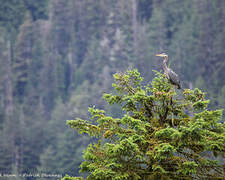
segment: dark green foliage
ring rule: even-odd
[[[24,5],[30,12],[34,21],[40,19],[47,19],[48,17],[48,8],[49,0],[37,0],[39,1],[33,0],[22,0],[24,1]]]
[[[1,0],[0,3],[0,26],[4,27],[6,30],[11,35],[16,32],[21,24],[22,24],[24,17],[25,8],[22,0],[10,0],[4,1],[6,0]],[[10,39],[12,40],[11,37]],[[15,36],[14,37],[15,39]]]
[[[152,14],[153,7],[153,3],[152,0],[139,0],[138,2],[137,0],[138,8],[138,15],[139,17],[142,21],[149,20]]]
[[[43,19],[47,19],[48,17],[48,8],[49,0],[37,0],[39,1],[33,0],[10,0],[4,1],[6,0],[0,0],[0,26],[4,27],[5,28],[7,33],[8,33],[7,38],[15,42],[15,40],[16,36],[19,31],[19,30],[20,25],[24,22],[25,13],[26,14],[28,10],[31,13],[33,20]]]
[[[87,144],[88,140],[84,138],[79,137],[76,133],[75,135],[70,129],[58,136],[56,144],[51,145],[53,144],[52,143],[46,148],[44,153],[40,156],[40,166],[38,167],[38,171],[47,173],[52,174],[52,173],[64,175],[66,174],[75,175],[79,174],[78,168],[75,172],[74,167],[78,167],[79,165],[82,161],[82,156],[80,155]],[[76,158],[71,160],[70,160],[72,156]],[[74,139],[74,135],[76,136]]]
[[[160,73],[156,72],[156,76],[153,81],[145,86],[142,85],[143,79],[137,70],[130,70],[125,73],[118,73],[114,75],[115,82],[113,86],[115,90],[115,94],[105,94],[104,99],[110,104],[119,104],[123,112],[123,118],[114,118],[106,115],[105,110],[100,110],[94,107],[88,109],[92,119],[88,120],[77,119],[75,120],[68,120],[67,124],[82,134],[86,134],[99,140],[95,143],[91,143],[85,151],[84,156],[85,161],[81,165],[81,172],[89,172],[87,179],[190,179],[217,178],[221,179],[225,178],[224,165],[217,162],[204,155],[206,152],[213,157],[220,155],[225,156],[225,124],[220,122],[222,115],[222,110],[208,110],[207,107],[209,100],[205,100],[205,94],[197,88],[193,90],[185,89],[181,95],[174,90],[168,82],[165,76]],[[64,180],[74,178],[65,177]]]

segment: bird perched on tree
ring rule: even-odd
[[[164,53],[160,54],[156,54],[156,56],[162,57],[164,58],[163,62],[163,66],[164,72],[165,73],[167,78],[170,83],[176,86],[177,86],[178,89],[182,89],[181,86],[179,78],[177,74],[169,68],[168,69],[166,62],[167,64],[168,56],[168,55]]]

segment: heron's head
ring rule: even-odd
[[[156,56],[167,58],[168,58],[168,55],[164,53],[160,53],[162,54],[156,54]]]

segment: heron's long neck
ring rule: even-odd
[[[169,57],[165,57],[163,63],[163,68],[165,72],[168,70],[167,63],[166,65],[168,58]]]

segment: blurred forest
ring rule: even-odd
[[[119,116],[120,112],[116,106],[110,107],[106,106],[101,97],[104,92],[111,92],[112,74],[134,67],[140,71],[147,82],[153,78],[153,70],[162,70],[162,61],[155,57],[155,53],[164,52],[168,54],[170,67],[179,75],[184,88],[192,88],[197,87],[207,92],[207,96],[211,101],[211,109],[225,108],[225,0],[106,0],[0,0],[0,134],[0,173],[25,173],[40,172],[60,174],[78,175],[79,165],[82,160],[82,151],[90,141],[87,137],[82,137],[66,126],[66,120],[78,117],[86,119],[88,106],[95,104],[98,108],[107,110],[112,116]]]

